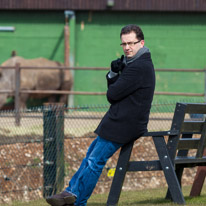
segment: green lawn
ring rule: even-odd
[[[139,206],[137,205],[145,206],[158,205],[162,206],[177,205],[169,201],[164,199],[165,194],[166,192],[166,188],[160,188],[156,189],[152,189],[135,191],[124,192],[123,191],[119,202],[119,206]],[[202,205],[206,205],[206,189],[204,188],[200,197],[191,198],[189,197],[190,187],[184,187],[183,190],[187,206]],[[89,200],[87,206],[106,206],[106,203],[108,194],[101,194],[96,195],[92,195],[92,196]],[[18,206],[48,206],[48,204],[44,201],[46,200],[36,200],[38,201],[24,202],[12,202],[14,203],[7,205]],[[6,206],[6,204],[0,204],[0,206]]]

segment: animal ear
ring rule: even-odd
[[[11,57],[13,57],[17,56],[17,53],[14,49],[11,53]]]

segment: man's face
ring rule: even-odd
[[[132,32],[128,34],[123,34],[121,37],[122,45],[121,43],[125,56],[129,58],[133,57],[139,50],[141,48],[144,46],[144,40],[139,41],[136,37],[136,34],[133,32]]]

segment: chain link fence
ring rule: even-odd
[[[22,200],[27,201],[42,198],[60,191],[67,186],[70,179],[77,170],[87,151],[88,147],[96,136],[93,132],[110,106],[108,105],[96,105],[73,107],[51,106],[34,108],[20,111],[21,120],[19,127],[15,123],[15,111],[4,111],[0,112],[0,203],[10,202],[14,200]],[[176,104],[175,102],[159,103],[154,102],[152,106],[148,128],[149,131],[156,131],[169,130],[173,116],[174,109]],[[131,190],[166,186],[164,175],[159,172],[141,172],[135,173],[131,172],[125,179],[123,190]],[[108,161],[105,167],[96,187],[93,194],[100,193],[106,193],[109,191],[114,173],[119,151]],[[138,160],[155,159],[156,154],[153,143],[151,138],[140,138],[135,144],[131,158]],[[194,170],[186,170],[182,180],[186,183],[191,182],[195,174]]]

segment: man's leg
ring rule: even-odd
[[[91,144],[89,148],[86,156],[83,160],[78,170],[74,175],[70,181],[69,183],[69,187],[66,190],[59,194],[54,195],[46,198],[47,203],[48,203],[53,206],[63,206],[71,204],[71,205],[74,204],[75,201],[77,196],[73,193],[71,191],[72,186],[75,185],[76,181],[77,181],[78,177],[81,172],[85,167],[87,163],[87,160],[95,145],[97,141],[97,137]]]
[[[105,165],[107,161],[122,145],[122,144],[115,143],[104,139],[100,137],[97,137],[97,141],[96,141],[94,146],[85,160],[84,167],[78,175],[78,177],[75,182],[73,180],[73,186],[70,181],[70,186],[65,190],[76,195],[77,197],[75,204],[75,205],[80,206],[85,206],[87,203],[87,201],[91,195],[101,174],[102,170]]]
[[[74,196],[76,200],[76,201],[75,205],[79,206],[83,206],[87,204],[86,203],[96,185],[96,184],[104,166],[109,158],[123,145],[121,144],[116,143],[106,140],[105,140],[99,137],[97,137],[92,143],[89,148],[86,156],[82,162],[82,163],[79,169],[72,178],[69,184],[69,188],[68,186],[65,191],[59,195],[55,195],[51,197],[47,198],[47,202],[52,205],[51,201],[57,201],[58,203],[53,205],[58,206],[63,206],[62,201],[62,199],[65,204],[71,204],[71,202],[74,202]],[[67,192],[68,196],[64,194]]]
[[[72,188],[75,184],[78,178],[82,171],[86,166],[88,161],[89,156],[93,150],[93,149],[95,146],[98,140],[98,138],[96,138],[91,144],[88,149],[86,156],[83,160],[78,170],[73,176],[69,183],[69,185],[66,189],[66,191],[67,191],[71,192],[72,190]]]

